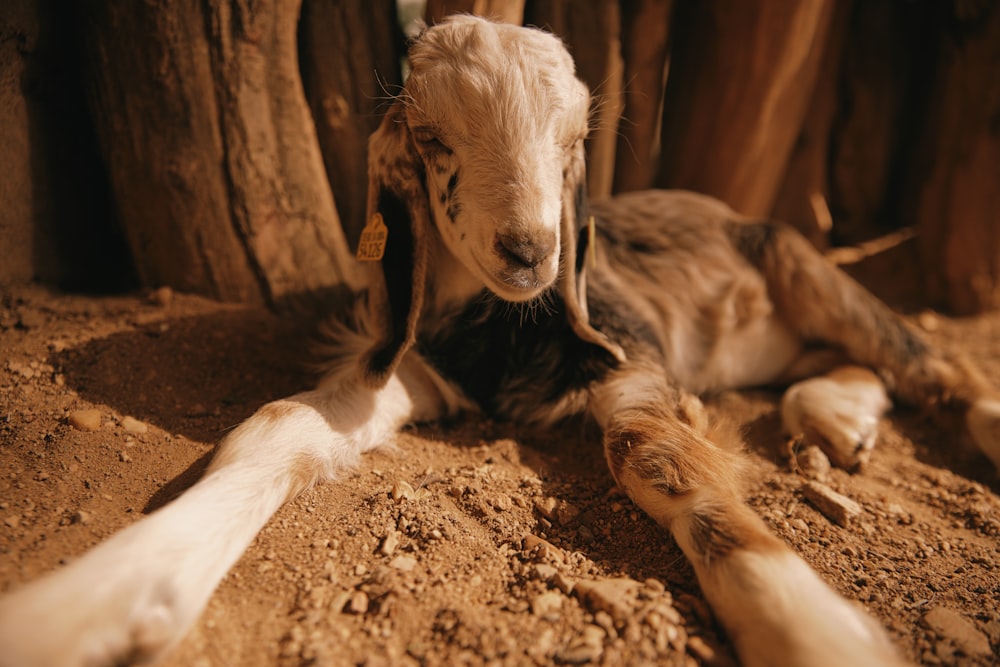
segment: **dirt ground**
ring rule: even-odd
[[[170,667],[339,665],[734,664],[732,655],[673,539],[644,517],[613,485],[591,434],[572,431],[530,441],[509,426],[472,418],[457,424],[413,428],[400,436],[397,449],[375,453],[341,481],[314,488],[278,512],[217,591],[197,625],[164,663]],[[261,310],[238,308],[171,293],[94,298],[25,287],[0,289],[0,590],[6,590],[66,562],[170,499],[197,479],[220,436],[265,402],[308,385],[299,329]],[[756,468],[748,499],[769,524],[844,595],[862,604],[885,623],[905,655],[924,665],[995,665],[1000,655],[1000,487],[990,462],[918,413],[897,410],[883,425],[873,460],[860,475],[831,471],[823,483],[859,504],[862,512],[841,527],[803,497],[806,473],[792,464],[775,414],[777,393],[760,390],[714,396],[709,407],[742,422]],[[1000,314],[959,321],[924,312],[914,317],[934,339],[974,356],[993,378],[1000,378]],[[87,418],[100,420],[96,430],[88,430]]]

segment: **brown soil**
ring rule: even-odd
[[[590,434],[572,431],[529,443],[511,427],[473,419],[454,425],[417,428],[400,435],[397,449],[374,454],[344,480],[314,488],[280,511],[221,585],[199,622],[165,662],[170,666],[533,664],[731,664],[733,657],[676,545],[615,489]],[[267,401],[304,387],[311,379],[299,367],[299,333],[270,314],[179,295],[96,298],[55,294],[36,288],[6,289],[0,305],[0,591],[50,571],[162,504],[196,480],[221,435]],[[883,425],[874,459],[861,475],[833,470],[825,484],[861,504],[862,514],[841,528],[803,498],[804,473],[792,466],[775,416],[776,392],[752,391],[716,396],[709,407],[743,423],[756,472],[749,503],[844,595],[861,603],[884,622],[906,655],[923,664],[993,665],[1000,654],[1000,489],[990,463],[919,414],[897,410]],[[992,378],[1000,377],[1000,314],[958,321],[926,313],[918,319],[936,340],[974,356]],[[70,426],[68,415],[78,409],[98,409],[103,424],[93,433]]]

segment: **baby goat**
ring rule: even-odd
[[[411,47],[411,76],[370,141],[369,214],[388,228],[385,247],[375,244],[370,289],[356,300],[352,314],[334,326],[329,371],[316,389],[266,405],[225,438],[204,477],[173,503],[122,531],[72,564],[7,596],[0,604],[0,663],[5,667],[107,665],[156,659],[181,637],[201,611],[221,579],[280,505],[318,481],[332,478],[405,425],[475,409],[531,428],[549,428],[574,416],[599,425],[610,473],[636,504],[669,530],[692,563],[705,595],[746,665],[854,666],[902,664],[880,626],[856,606],[839,597],[741,501],[738,471],[741,458],[734,443],[715,441],[697,394],[734,387],[806,380],[793,384],[782,407],[787,427],[822,444],[838,464],[852,467],[869,454],[877,420],[887,405],[883,381],[899,400],[951,414],[994,462],[1000,462],[1000,399],[973,369],[934,349],[874,297],[826,263],[799,235],[777,223],[743,219],[719,201],[687,192],[643,192],[587,205],[584,160],[589,98],[562,43],[544,32],[460,16],[425,31]]]

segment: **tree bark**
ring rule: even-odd
[[[114,195],[141,280],[148,285],[166,285],[230,301],[267,302],[353,280],[353,267],[327,184],[313,126],[301,87],[296,54],[296,27],[300,1],[202,3],[192,0],[162,3],[109,3],[94,1],[84,4],[94,120]]]
[[[700,191],[719,197],[748,216],[770,214],[795,139],[798,134],[815,81],[833,7],[829,0],[762,0],[754,3],[743,0],[717,0],[709,2],[679,3],[674,15],[674,39],[665,95],[659,185]]]
[[[396,24],[395,0],[304,0],[299,28],[300,42],[299,49],[303,82],[312,113],[327,175],[350,248],[356,247],[365,220],[367,197],[367,140],[380,121],[379,110],[401,86],[400,59],[403,50],[401,36]]]
[[[667,63],[671,13],[675,0],[623,0],[622,5],[622,46],[624,65],[624,107],[618,131],[614,178],[614,193],[646,189],[654,184],[659,154],[657,139],[660,122]]]
[[[1000,131],[997,120],[1000,116],[1000,7],[995,3],[953,3],[949,6],[953,13],[944,24],[950,28],[945,38],[931,95],[932,104],[928,125],[922,134],[925,144],[918,158],[908,201],[912,202],[911,216],[917,223],[928,297],[959,314],[971,314],[1000,307],[1000,189],[997,176],[1000,172]]]
[[[425,14],[428,24],[433,25],[449,14],[460,13],[468,13],[498,21],[522,26],[524,14],[524,0],[427,0]]]

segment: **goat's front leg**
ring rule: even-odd
[[[71,564],[0,599],[0,666],[5,667],[88,667],[152,662],[164,654],[196,620],[220,581],[277,509],[316,481],[333,477],[338,471],[355,463],[361,453],[385,442],[410,417],[432,417],[434,390],[425,385],[419,374],[404,365],[381,391],[366,390],[359,381],[343,381],[266,405],[226,437],[203,478],[173,502],[117,534]]]
[[[633,366],[616,372],[593,392],[593,412],[604,432],[605,453],[614,477],[635,503],[671,533],[692,564],[707,600],[734,643],[744,666],[830,667],[902,664],[882,628],[860,608],[837,595],[808,565],[768,530],[765,524],[741,499],[739,447],[720,447],[707,437],[701,402],[670,385],[652,365],[647,368]]]

